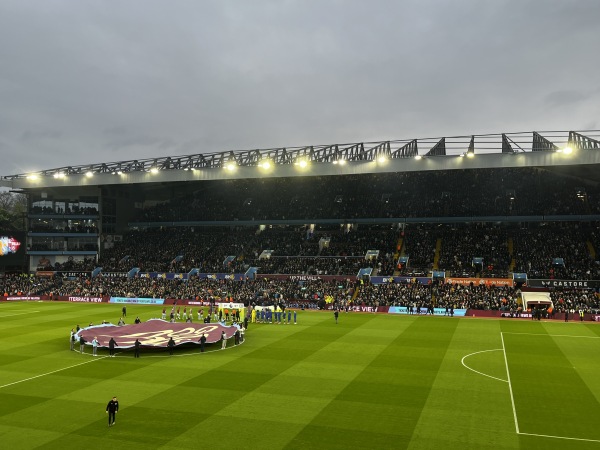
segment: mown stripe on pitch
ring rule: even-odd
[[[585,345],[600,346],[600,341],[572,337],[556,337],[546,334],[541,327],[539,335],[503,333],[503,336],[519,428],[520,432],[590,439],[600,439],[600,433],[597,427],[597,419],[600,415],[600,405],[570,360],[557,343],[556,339],[562,339],[561,346],[580,346]],[[557,421],[565,426],[557,426]]]
[[[311,361],[321,353],[328,352],[342,341],[347,341],[348,349],[356,339],[355,334],[364,328],[356,324],[372,324],[375,318],[361,317],[355,322],[348,318],[345,327],[321,323],[311,328],[299,338],[312,335],[320,334],[320,330],[327,330],[326,345],[314,347],[311,342],[309,354],[304,354],[285,369],[274,375],[267,381],[260,385],[253,384],[246,394],[235,398],[233,402],[228,402],[203,423],[197,425],[194,430],[172,441],[167,447],[173,448],[191,445],[194,432],[200,432],[205,427],[212,429],[220,429],[234,423],[246,424],[254,419],[256,427],[251,431],[252,437],[263,436],[261,448],[280,448],[303,428],[306,422],[319,413],[327,402],[336,395],[341,383],[333,383],[335,390],[328,394],[321,391],[321,395],[308,396],[300,400],[288,392],[294,389],[293,383],[280,390],[281,384],[273,382],[282,378],[289,379],[288,374],[297,373],[292,368],[301,366],[305,361]],[[210,436],[205,443],[208,446],[217,445],[220,441],[219,436]],[[267,354],[272,350],[281,351],[279,342],[269,348]],[[319,383],[318,378],[313,378],[312,383]],[[284,369],[278,360],[278,369]],[[362,365],[356,368],[356,373],[362,369]],[[248,373],[244,370],[243,377]],[[276,353],[272,358],[277,359]],[[331,329],[338,330],[331,333]],[[248,404],[254,405],[251,409]]]
[[[386,347],[329,405],[288,444],[286,448],[335,448],[347,446],[350,435],[353,448],[405,448],[410,442],[412,435],[457,326],[459,320],[439,320],[430,316],[417,319]],[[381,380],[377,383],[373,383],[382,371],[387,372],[389,383]]]
[[[276,353],[281,351],[281,341],[293,341],[305,337],[315,337],[315,327],[300,328],[294,334],[285,336],[246,354],[240,359],[233,359],[215,369],[208,370],[173,387],[160,392],[134,405],[127,405],[127,409],[133,408],[132,413],[144,410],[157,412],[161,411],[167,415],[179,416],[178,412],[173,410],[172,405],[176,403],[176,398],[187,395],[191,388],[195,386],[194,395],[200,394],[196,398],[198,408],[197,412],[184,414],[186,432],[180,433],[176,430],[165,432],[166,423],[144,427],[147,438],[163,445],[170,439],[180,434],[184,437],[188,437],[193,430],[214,414],[237,400],[247,392],[252,392],[258,387],[263,385],[283,371],[297,363],[297,360],[279,360]],[[104,432],[100,422],[93,422],[84,425],[70,434],[47,443],[49,447],[72,443],[72,436],[97,435],[98,431]],[[277,369],[275,373],[252,373],[240,370],[240,365],[246,365],[248,370],[258,360],[263,359],[271,354],[274,358],[269,363]],[[118,435],[120,440],[134,439],[134,434]],[[163,370],[168,377],[168,368],[164,367],[165,361],[162,361],[159,370]],[[317,352],[321,348],[315,345],[309,353]],[[351,331],[352,327],[343,330],[340,337]],[[222,442],[222,437],[217,433],[217,442]],[[139,369],[138,364],[133,365]],[[201,428],[199,433],[203,434]]]

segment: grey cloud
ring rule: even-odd
[[[23,132],[21,136],[21,140],[26,141],[48,139],[60,139],[62,136],[62,132],[55,130],[48,130],[32,131],[28,130]]]
[[[145,147],[150,149],[167,150],[175,147],[176,143],[173,139],[166,137],[140,136],[129,136],[118,139],[112,140],[106,143],[106,147],[113,151],[118,151],[125,150],[129,147]]]
[[[127,134],[128,132],[127,128],[123,126],[114,126],[106,128],[102,131],[107,135],[113,135],[122,136]]]
[[[0,137],[14,154],[0,172],[6,174],[61,165],[227,150],[536,129],[562,129],[593,121],[600,113],[596,101],[585,101],[584,95],[597,95],[598,58],[592,58],[600,38],[600,2],[593,0],[570,2],[554,0],[439,1],[423,0],[365,2],[326,0],[287,1],[245,0],[188,2],[181,1],[133,0],[121,3],[35,0],[28,2],[13,0],[0,2]],[[23,129],[33,133],[61,129],[58,136],[24,136]],[[566,114],[556,106],[573,106]]]
[[[556,91],[549,94],[544,98],[544,102],[548,105],[552,107],[558,107],[580,102],[590,98],[590,96],[581,92],[574,90],[562,90],[560,91]]]

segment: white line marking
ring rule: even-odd
[[[554,335],[542,333],[530,333],[510,332],[501,332],[505,334],[520,335],[540,336],[553,337],[564,337],[579,338],[596,339],[600,339],[600,336],[590,336],[568,335]]]
[[[106,358],[109,356],[104,356],[102,357],[96,358],[80,363],[63,368],[31,377],[27,378],[0,386],[0,389],[27,381],[42,377],[48,375],[66,370],[75,367],[90,363],[91,362]]]
[[[509,382],[506,380],[502,379],[483,373],[476,370],[472,368],[465,364],[464,360],[469,357],[476,354],[495,351],[503,351],[503,349],[493,349],[489,350],[485,350],[472,353],[469,354],[464,356],[461,360],[462,365],[466,368],[476,373],[496,380],[504,382]]]
[[[557,439],[572,440],[578,441],[595,442],[600,442],[600,440],[594,439],[577,438],[571,437],[558,436],[539,434],[521,432],[517,434],[539,437],[544,437]]]
[[[508,365],[506,351],[503,336],[503,332],[501,332],[502,350],[503,348],[506,369],[507,375],[507,379],[508,381],[510,394],[513,413],[516,430],[517,435],[520,433],[515,405],[510,375]]]

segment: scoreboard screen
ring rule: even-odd
[[[26,259],[25,242],[25,232],[6,232],[0,231],[0,266],[19,266],[24,264]]]

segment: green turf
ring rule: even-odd
[[[142,357],[135,360],[129,351],[110,359],[102,349],[98,358],[69,351],[69,331],[74,325],[118,320],[121,306],[108,304],[28,303],[0,303],[0,447],[8,449],[50,448],[127,449],[243,448],[272,449],[351,448],[380,449],[600,449],[600,376],[600,327],[591,323],[545,322],[342,313],[337,326],[331,313],[303,311],[298,314],[298,325],[250,325],[244,345],[201,354],[196,350],[185,350],[170,358],[163,352],[142,352]],[[163,307],[128,306],[128,323],[137,315],[143,320],[159,316]],[[118,395],[121,407],[115,427],[107,428],[105,406],[112,395]]]

